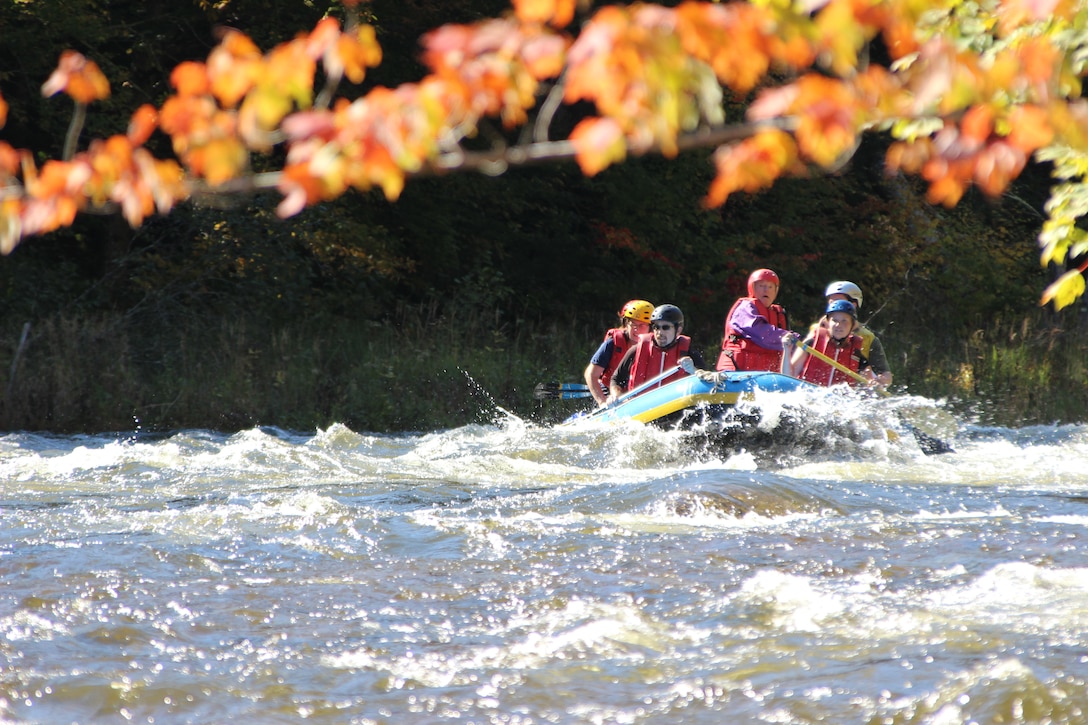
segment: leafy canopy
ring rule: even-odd
[[[503,17],[437,28],[422,38],[425,78],[393,88],[376,87],[352,99],[340,94],[341,83],[361,84],[382,57],[373,27],[359,22],[359,0],[343,0],[343,20],[327,16],[312,29],[263,53],[244,33],[229,30],[204,61],[182,62],[169,76],[174,93],[160,105],[135,108],[127,132],[76,147],[88,106],[109,96],[109,83],[93,60],[67,50],[42,88],[43,95],[67,94],[76,105],[63,157],[36,164],[34,154],[0,141],[0,250],[8,254],[22,239],[70,225],[80,211],[117,208],[133,227],[196,194],[234,194],[273,187],[283,195],[276,212],[285,217],[349,191],[379,188],[393,201],[413,175],[463,169],[499,173],[511,165],[571,157],[590,176],[633,155],[657,152],[671,158],[684,148],[713,145],[715,174],[704,203],[717,207],[734,194],[767,188],[779,178],[835,169],[851,157],[865,132],[886,132],[896,139],[886,154],[886,170],[921,175],[931,202],[953,207],[972,184],[991,196],[1001,195],[1032,157],[1053,164],[1055,179],[1040,240],[1042,263],[1065,265],[1088,252],[1088,235],[1078,224],[1088,211],[1088,103],[1080,97],[1088,49],[1088,6],[1074,0],[769,0],[682,3],[674,8],[642,3],[595,6],[592,0],[517,0]],[[1042,301],[1065,307],[1084,293],[1086,264],[1071,269],[1044,292]],[[155,132],[169,136],[174,156],[158,159],[145,145]],[[506,131],[487,149],[475,138],[490,118]],[[727,118],[726,108],[748,99],[744,118]],[[559,132],[562,107],[573,121],[569,132]],[[7,110],[0,96],[0,125]]]

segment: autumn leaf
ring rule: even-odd
[[[255,84],[264,69],[264,58],[258,47],[244,34],[234,30],[227,30],[221,43],[212,50],[207,59],[207,75],[210,85],[210,91],[224,108],[234,108]]]
[[[42,87],[42,96],[49,97],[63,91],[78,103],[89,104],[96,100],[102,100],[109,97],[110,93],[109,83],[95,62],[74,51],[65,51],[61,56],[58,66]]]
[[[170,82],[180,96],[196,96],[208,93],[210,88],[208,79],[207,66],[203,63],[192,61],[185,61],[175,67],[170,76]]]
[[[713,157],[717,173],[703,202],[707,207],[722,206],[732,193],[739,191],[751,193],[770,186],[774,181],[785,173],[794,171],[797,167],[797,148],[792,136],[782,131],[770,128],[736,144],[723,146],[717,149]]]
[[[21,218],[24,206],[21,199],[12,197],[0,199],[0,254],[7,255],[14,250],[23,234],[23,228]]]
[[[1053,302],[1056,309],[1060,310],[1072,304],[1085,293],[1086,286],[1083,274],[1078,270],[1074,269],[1066,272],[1046,288],[1041,297],[1040,304],[1043,305]]]
[[[938,157],[928,160],[922,167],[922,175],[930,184],[927,194],[927,200],[935,204],[941,204],[947,207],[955,206],[959,201],[966,190],[968,176],[963,173],[964,169],[961,164],[952,164],[944,158]]]
[[[1018,47],[1018,54],[1025,81],[1029,84],[1033,84],[1044,88],[1054,78],[1062,60],[1062,52],[1046,39],[1042,38],[1028,38]]]
[[[818,48],[825,54],[832,69],[838,76],[849,75],[857,65],[857,54],[866,42],[866,28],[854,21],[854,10],[852,0],[830,0],[824,8],[817,14],[815,23],[819,36]]]
[[[832,78],[810,74],[799,79],[794,84],[763,93],[749,108],[748,115],[751,120],[768,120],[778,117],[791,115],[797,118],[797,144],[802,155],[823,166],[831,166],[856,143],[859,123],[857,116],[857,100],[852,89],[847,84]]]
[[[1054,133],[1046,110],[1037,106],[1018,106],[1010,110],[1009,115],[1010,132],[1007,137],[1008,143],[1022,151],[1026,154],[1030,154],[1042,147],[1048,145],[1053,141]]]
[[[144,104],[137,109],[130,118],[127,135],[131,143],[137,146],[145,143],[158,124],[158,113],[154,107],[149,104]]]
[[[925,164],[932,156],[932,144],[928,137],[912,142],[897,141],[891,145],[885,155],[885,169],[889,176],[894,175],[898,170],[910,174],[918,174]]]
[[[983,104],[973,107],[966,112],[960,123],[960,127],[962,135],[980,145],[988,139],[993,130],[993,122],[994,116],[993,109],[988,105]]]
[[[612,119],[593,118],[581,121],[571,133],[570,139],[575,149],[577,162],[585,175],[592,177],[610,165],[622,161],[626,156],[626,146],[622,128]]]
[[[998,6],[999,27],[1002,34],[1007,36],[1017,28],[1029,23],[1045,20],[1057,14],[1068,18],[1071,10],[1069,3],[1058,0],[1002,0]]]
[[[1022,150],[1006,142],[994,141],[974,157],[974,180],[981,190],[992,197],[998,197],[1007,189],[1012,180],[1020,174],[1026,164],[1027,156]]]
[[[0,141],[0,175],[8,177],[12,177],[16,174],[22,163],[22,154],[8,143]]]
[[[521,23],[549,23],[555,27],[562,28],[568,25],[573,19],[575,8],[575,0],[513,0],[516,15]]]
[[[353,83],[362,83],[365,78],[365,68],[378,66],[382,59],[382,51],[377,41],[374,28],[369,25],[361,25],[353,35],[339,35],[336,45],[325,54],[323,63],[327,69],[336,62],[341,66],[346,77]]]

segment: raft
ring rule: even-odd
[[[649,388],[634,395],[624,396],[614,403],[589,412],[581,412],[567,419],[565,424],[581,421],[609,422],[625,420],[635,420],[645,423],[668,424],[683,418],[687,413],[697,412],[715,417],[734,407],[744,396],[751,397],[758,392],[788,392],[804,389],[818,390],[816,385],[783,374],[764,371],[739,371],[720,374],[721,381],[716,384],[704,380],[695,375],[689,375],[665,384]]]
[[[820,386],[780,373],[764,371],[718,372],[716,383],[691,374],[665,384],[659,382],[677,371],[672,369],[607,405],[593,410],[576,413],[564,421],[562,425],[590,422],[607,423],[631,420],[663,427],[703,428],[710,420],[728,424],[717,429],[722,442],[734,443],[746,434],[761,436],[755,429],[760,417],[758,410],[738,411],[738,402],[754,400],[758,393],[784,393],[802,391],[838,394],[843,391]],[[903,429],[915,439],[923,453],[929,455],[955,452],[949,442],[918,429],[916,423],[903,419],[909,411],[893,408],[894,427],[886,426],[886,419],[875,421],[884,439],[898,440],[899,436],[895,428]],[[799,431],[788,432],[778,428],[769,438],[796,441]],[[805,432],[805,437],[822,436],[826,427]],[[842,425],[837,421],[826,421],[827,426]]]

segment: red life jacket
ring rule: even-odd
[[[860,370],[862,338],[855,334],[849,335],[844,345],[840,346],[832,339],[827,328],[819,327],[811,347],[856,373]],[[856,380],[813,355],[808,355],[800,375],[801,379],[820,385],[827,386],[842,383],[859,384]]]
[[[628,392],[656,376],[677,365],[680,357],[685,356],[689,350],[691,339],[685,335],[679,335],[675,343],[667,349],[663,349],[653,344],[653,333],[640,335],[632,363],[628,381]],[[659,382],[657,387],[687,375],[679,369],[676,373]]]
[[[716,370],[764,370],[777,372],[781,369],[782,348],[772,350],[761,346],[741,336],[730,324],[734,312],[741,303],[749,301],[754,303],[759,313],[773,326],[783,329],[788,329],[788,322],[784,308],[776,304],[767,307],[755,297],[742,297],[735,302],[726,318],[725,329],[722,345],[722,350],[716,366]]]
[[[621,360],[631,344],[625,333],[624,327],[608,329],[604,337],[605,342],[611,337],[614,346],[612,354],[599,379],[604,391],[608,390],[610,381]]]

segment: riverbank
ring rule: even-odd
[[[498,310],[450,317],[432,306],[399,308],[390,319],[364,321],[330,318],[271,325],[236,319],[215,319],[205,323],[140,329],[124,316],[58,317],[6,331],[0,349],[0,369],[9,372],[0,409],[0,429],[66,433],[137,429],[155,431],[196,428],[230,431],[264,425],[309,431],[336,423],[373,432],[425,431],[493,421],[500,409],[545,424],[567,415],[576,403],[532,400],[533,386],[543,380],[579,380],[582,368],[601,337],[596,323],[559,324],[555,321],[506,323]],[[944,330],[928,338],[904,328],[882,336],[896,377],[893,389],[945,400],[964,416],[980,423],[1007,426],[1083,421],[1088,400],[1088,338],[1057,326],[1039,310],[1017,319],[993,321],[967,335]],[[705,330],[698,339],[714,339]]]

